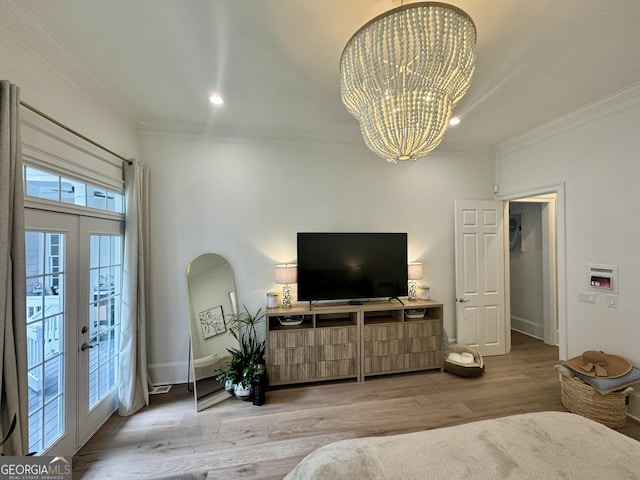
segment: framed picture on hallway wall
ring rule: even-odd
[[[522,234],[522,227],[523,213],[510,213],[509,220],[509,243],[511,252],[520,252],[524,251],[524,248]]]

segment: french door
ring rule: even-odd
[[[27,274],[27,334],[29,409],[29,450],[50,455],[73,455],[90,437],[117,407],[118,366],[122,261],[122,229],[120,221],[29,209],[25,209],[26,229],[25,239]]]

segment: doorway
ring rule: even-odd
[[[565,304],[566,295],[565,286],[564,215],[564,184],[506,195],[501,195],[500,199],[506,201],[505,216],[505,223],[510,226],[510,241],[512,236],[511,228],[514,228],[515,244],[505,250],[505,260],[508,266],[507,320],[508,338],[512,328],[516,330],[540,339],[547,344],[559,346],[560,358],[566,358],[567,349]],[[518,243],[518,233],[522,242]]]
[[[547,344],[558,345],[557,306],[555,234],[555,195],[524,198],[509,202],[509,211],[510,303],[510,317],[511,329],[543,341]]]

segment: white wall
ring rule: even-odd
[[[423,284],[431,285],[431,297],[444,303],[445,326],[450,336],[454,336],[454,199],[493,199],[493,158],[489,155],[434,153],[418,162],[392,165],[376,157],[362,145],[222,139],[209,136],[158,134],[144,131],[141,136],[141,150],[151,172],[151,276],[150,371],[154,382],[175,382],[183,380],[188,351],[187,312],[184,276],[187,263],[203,252],[219,253],[229,260],[235,272],[239,303],[254,311],[266,304],[266,293],[280,288],[274,281],[274,264],[296,261],[296,232],[301,231],[396,231],[408,233],[409,260],[421,260],[426,268]]]
[[[138,142],[135,122],[126,111],[121,108],[114,99],[99,94],[101,87],[96,79],[92,78],[51,44],[42,31],[10,3],[0,4],[0,79],[7,80],[20,87],[22,100],[82,134],[126,158],[136,158],[138,154]],[[67,76],[63,71],[79,73]]]
[[[566,332],[568,357],[575,356],[590,348],[621,355],[640,367],[640,274],[640,257],[638,243],[640,236],[640,198],[638,192],[640,181],[640,135],[640,86],[604,100],[532,134],[500,147],[497,152],[496,179],[502,192],[517,192],[565,182],[566,252]],[[606,295],[598,292],[596,305],[578,301],[578,292],[588,290],[585,267],[589,263],[619,265],[618,308],[608,308]],[[640,397],[636,397],[630,409],[640,416]]]
[[[509,202],[510,213],[522,213],[522,251],[510,251],[510,290],[511,312],[511,327],[516,330],[543,340],[544,335],[543,322],[543,301],[542,286],[543,282],[542,265],[542,227],[541,204],[528,202]]]

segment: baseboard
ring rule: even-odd
[[[151,364],[148,367],[148,373],[151,379],[152,385],[172,385],[176,384],[187,383],[188,364],[187,360],[182,362],[161,363]]]
[[[543,326],[524,318],[511,315],[511,327],[512,329],[525,334],[541,340],[543,339]]]

